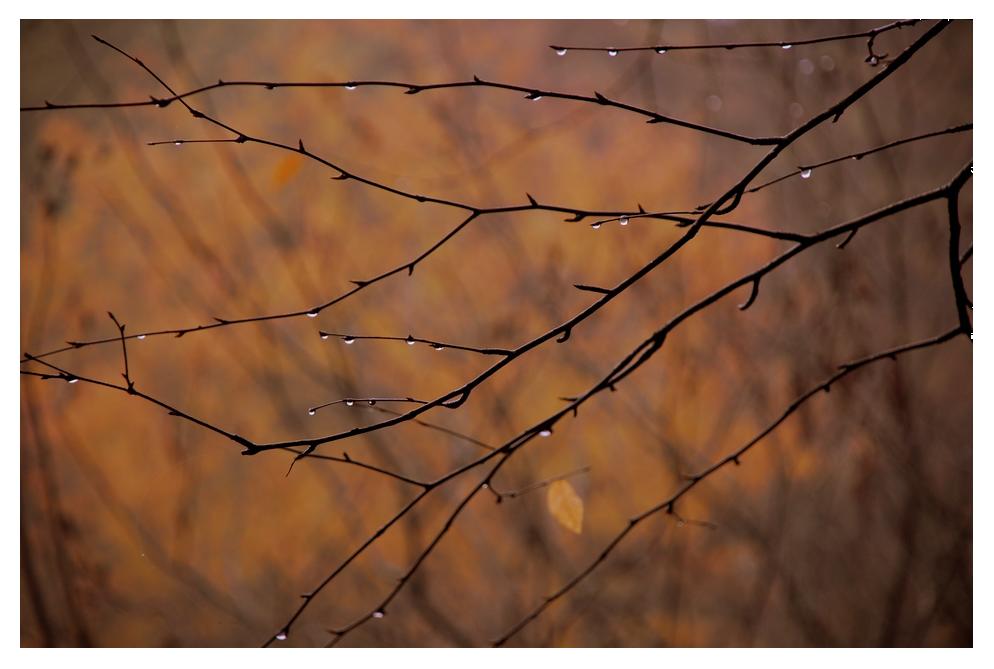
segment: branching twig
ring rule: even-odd
[[[777,47],[783,49],[789,49],[795,46],[868,38],[868,47],[871,56],[875,55],[872,50],[873,40],[879,35],[897,29],[918,24],[921,19],[899,21],[865,31],[797,40],[762,41],[752,42],[735,42],[685,45],[667,44],[659,44],[652,46],[624,47],[598,47],[567,45],[549,45],[560,57],[571,51],[587,51],[605,53],[612,56],[625,52],[652,51],[659,54],[675,51],[689,51],[723,49],[730,50],[749,48],[762,48]],[[886,57],[885,53],[878,58]]]

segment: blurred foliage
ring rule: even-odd
[[[639,527],[592,576],[513,641],[541,646],[966,645],[972,644],[972,354],[969,342],[958,341],[859,372],[807,405],[733,468],[701,484],[680,507],[682,517],[716,524],[715,530],[661,516]],[[546,489],[503,501],[479,494],[383,619],[358,629],[345,643],[369,646],[485,645],[595,557],[631,516],[666,497],[691,473],[738,447],[840,362],[939,333],[955,323],[940,202],[873,224],[841,252],[828,244],[806,252],[764,280],[756,305],[740,313],[746,289],[684,323],[650,364],[511,460],[493,484],[510,491],[589,465],[568,483],[584,513],[579,535],[550,515]],[[21,645],[184,646],[257,645],[279,628],[307,591],[418,492],[403,483],[334,462],[306,460],[287,477],[287,453],[242,457],[234,445],[121,393],[24,377],[21,384]],[[114,336],[109,309],[133,332],[307,308],[418,254],[462,219],[458,212],[335,181],[321,165],[259,145],[215,144],[147,147],[146,141],[220,136],[175,104],[165,108],[64,111],[21,115],[21,349],[39,353],[73,340]],[[140,68],[88,38],[95,32],[145,60],[172,86],[183,90],[222,79],[453,81],[471,77],[611,97],[675,116],[757,136],[785,133],[871,77],[863,41],[755,50],[556,56],[547,44],[625,45],[800,38],[871,28],[886,21],[323,21],[25,22],[21,24],[21,103],[137,100],[164,93]],[[369,407],[337,405],[308,417],[306,407],[347,396],[437,397],[493,362],[472,354],[393,342],[320,340],[317,330],[420,337],[484,346],[513,347],[567,319],[594,299],[571,284],[615,285],[679,236],[674,224],[644,219],[598,229],[535,212],[480,218],[408,276],[391,277],[311,319],[292,319],[130,342],[131,372],[138,388],[258,442],[327,434],[384,418]],[[406,96],[396,89],[230,89],[199,97],[204,109],[253,134],[307,147],[359,174],[405,189],[492,206],[537,200],[591,208],[687,209],[720,195],[766,150],[643,120],[619,110],[485,89],[456,89]],[[780,252],[783,242],[706,228],[689,246],[575,330],[567,344],[544,344],[482,385],[462,408],[425,418],[498,445],[600,378],[627,351],[680,310]],[[957,22],[842,117],[811,132],[762,175],[972,120],[972,24]],[[944,183],[972,156],[968,133],[916,143],[795,178],[745,198],[732,220],[770,229],[812,232]],[[434,492],[314,601],[282,645],[322,645],[327,632],[366,612],[394,585],[478,476],[474,473]],[[480,454],[465,441],[409,423],[321,448],[424,479],[438,476]],[[76,372],[117,381],[121,368],[119,345],[68,351],[56,360]],[[876,49],[896,54],[921,32],[916,27],[882,35]],[[961,201],[965,246],[972,242],[972,185]]]

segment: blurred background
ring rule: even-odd
[[[734,467],[718,472],[680,502],[681,516],[715,525],[679,524],[665,514],[640,525],[589,578],[511,641],[527,646],[959,646],[972,644],[972,349],[963,338],[857,372],[806,405]],[[357,629],[342,644],[364,646],[485,646],[586,565],[633,515],[666,498],[691,474],[742,445],[842,362],[944,332],[957,323],[948,277],[945,204],[937,202],[871,225],[840,252],[831,242],[805,252],[765,279],[756,305],[740,313],[749,289],[740,290],[678,327],[652,362],[510,459],[493,484],[508,492],[589,466],[568,480],[584,505],[582,532],[573,534],[549,513],[546,487],[497,503],[478,494],[383,618]],[[285,477],[291,456],[283,451],[243,457],[236,445],[137,399],[92,385],[21,378],[21,644],[25,646],[254,646],[278,632],[307,592],[419,491],[403,482],[341,463],[305,459]],[[419,254],[463,219],[459,211],[374,191],[299,156],[255,144],[145,145],[149,141],[227,136],[172,106],[21,113],[21,347],[33,354],[116,333],[108,309],[134,333],[309,308]],[[751,136],[785,134],[872,77],[864,40],[770,49],[555,55],[548,44],[612,46],[800,39],[873,28],[882,21],[22,21],[21,104],[131,101],[166,92],[136,65],[89,38],[94,32],[142,59],[172,86],[182,91],[221,79],[443,82],[473,77],[614,99]],[[318,315],[129,341],[130,371],[138,389],[257,442],[320,436],[381,420],[401,405],[309,407],[348,396],[438,397],[493,363],[480,355],[400,342],[321,340],[316,330],[434,339],[476,346],[514,347],[559,324],[597,299],[571,284],[615,285],[680,236],[672,223],[647,219],[593,229],[546,212],[481,217],[417,267],[364,290]],[[486,206],[552,203],[595,209],[686,210],[722,194],[767,150],[659,123],[614,108],[468,87],[406,95],[399,88],[353,90],[224,88],[197,97],[194,104],[246,133],[307,148],[355,173],[409,191]],[[566,344],[545,343],[481,385],[458,411],[431,411],[422,418],[490,445],[500,445],[600,379],[630,349],[681,310],[789,248],[784,242],[707,228],[678,254],[580,326]],[[909,136],[972,121],[972,24],[956,22],[839,119],[812,131],[765,170],[760,179]],[[730,220],[768,229],[814,232],[947,182],[972,156],[971,132],[931,139],[820,169],[745,197]],[[280,645],[314,646],[379,603],[484,472],[478,469],[436,490],[316,598]],[[418,478],[436,478],[484,452],[466,439],[408,423],[320,448]],[[74,372],[120,384],[121,346],[112,343],[61,353],[51,361]],[[922,24],[879,36],[875,51],[896,55],[927,28]],[[972,184],[961,196],[964,251],[972,241]]]

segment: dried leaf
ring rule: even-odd
[[[578,534],[582,532],[582,527],[584,507],[583,502],[574,490],[570,483],[564,480],[552,482],[549,488],[547,498],[548,508],[553,517],[565,528]]]
[[[298,155],[288,154],[277,164],[272,174],[272,180],[275,187],[281,188],[287,184],[297,173],[303,165],[305,159]]]

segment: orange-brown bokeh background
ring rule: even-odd
[[[716,474],[681,503],[682,516],[717,524],[715,531],[661,516],[640,526],[589,579],[513,640],[522,645],[968,645],[972,643],[972,350],[963,339],[861,371],[807,404],[733,469]],[[344,643],[371,646],[486,645],[595,557],[631,516],[669,495],[682,479],[742,444],[841,362],[942,332],[955,324],[943,206],[936,202],[872,225],[841,252],[827,244],[804,253],[765,279],[756,305],[740,313],[746,289],[687,321],[640,371],[510,460],[494,484],[509,491],[588,465],[589,473],[569,479],[585,504],[583,532],[572,535],[548,514],[544,489],[497,504],[479,494],[383,619],[363,626]],[[24,377],[21,383],[21,645],[257,645],[280,628],[305,593],[418,491],[384,476],[331,462],[303,460],[287,478],[288,453],[242,457],[237,446],[121,392]],[[21,117],[21,348],[34,353],[115,333],[109,309],[134,332],[312,307],[420,253],[461,220],[460,212],[367,189],[301,157],[249,143],[146,147],[146,141],[225,136],[174,104],[169,107],[24,113]],[[547,44],[624,45],[794,39],[872,28],[887,21],[368,21],[22,22],[21,103],[139,100],[166,92],[134,64],[89,39],[93,32],[134,53],[180,91],[221,79],[294,80],[387,79],[418,83],[484,79],[586,94],[594,91],[673,116],[753,135],[782,135],[871,77],[863,40],[782,49],[556,56]],[[425,338],[512,348],[565,320],[595,299],[571,284],[615,285],[682,233],[670,223],[645,219],[596,229],[537,212],[480,218],[417,268],[368,288],[320,315],[129,343],[130,368],[138,388],[234,432],[262,442],[327,434],[384,418],[368,408],[332,407],[310,417],[306,407],[346,396],[393,395],[433,398],[467,381],[493,361],[472,354],[390,342],[319,340],[316,329]],[[198,97],[197,104],[238,129],[309,149],[369,178],[412,191],[489,206],[537,200],[589,208],[689,209],[724,192],[767,150],[660,124],[615,109],[474,87],[406,95],[396,89],[227,89]],[[680,253],[579,327],[566,344],[546,343],[486,382],[459,411],[431,411],[425,418],[492,444],[502,443],[599,379],[625,353],[679,311],[787,248],[782,242],[707,228]],[[972,25],[955,23],[842,117],[809,133],[762,175],[972,120]],[[972,156],[970,133],[927,140],[795,178],[744,199],[733,220],[764,228],[813,232],[946,182]],[[380,601],[482,473],[475,471],[439,489],[315,600],[283,645],[315,645]],[[322,447],[420,478],[436,477],[480,454],[478,448],[436,431],[410,424]],[[69,352],[52,359],[77,373],[120,382],[120,346],[106,344]],[[876,50],[896,54],[924,30],[919,26],[881,35]],[[972,186],[961,197],[965,248],[972,240]]]

